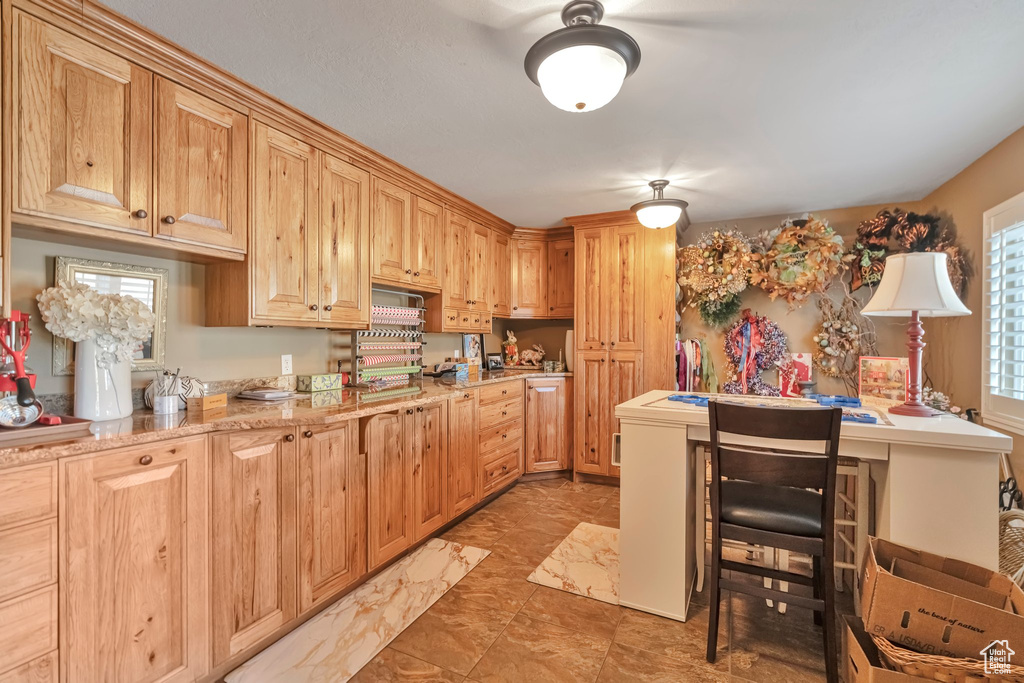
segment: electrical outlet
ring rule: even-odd
[[[289,375],[293,374],[292,355],[288,354],[281,355],[281,371],[282,375]]]

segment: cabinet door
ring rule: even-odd
[[[322,160],[320,187],[320,205],[319,252],[321,262],[319,276],[320,298],[320,320],[355,327],[369,326],[370,312],[370,271],[369,267],[370,245],[370,178],[369,173],[324,153]]]
[[[578,350],[597,350],[606,349],[608,303],[605,297],[613,291],[607,288],[604,261],[604,241],[601,227],[575,231],[575,303],[574,307],[575,319],[575,343]]]
[[[349,421],[333,427],[310,427],[303,432],[298,455],[298,498],[299,604],[301,611],[305,611],[329,599],[364,575],[367,570],[366,543],[366,461],[359,452],[358,421]]]
[[[205,436],[157,443],[61,462],[61,558],[60,581],[63,600],[60,615],[61,659],[67,683],[120,680],[144,682],[196,680],[209,671],[208,610],[208,562],[207,457]]]
[[[490,292],[490,229],[474,222],[471,224],[469,250],[470,267],[468,290],[469,308],[474,311],[481,312],[490,312],[489,300]]]
[[[447,404],[442,402],[418,407],[412,422],[412,433],[406,437],[412,448],[413,483],[415,496],[414,514],[415,540],[420,540],[430,535],[448,521],[447,477],[448,473],[447,448]]]
[[[574,239],[559,239],[548,243],[547,264],[548,277],[547,282],[547,302],[548,308],[547,315],[558,318],[572,318],[574,310],[574,276],[575,264]]]
[[[370,570],[376,569],[409,547],[415,540],[413,517],[414,494],[412,476],[412,451],[408,438],[406,414],[386,413],[366,418],[361,425],[360,445],[366,455],[368,478],[368,558]]]
[[[512,317],[546,317],[548,313],[547,306],[547,243],[539,240],[522,240],[514,239],[512,243],[513,253],[513,308]]]
[[[248,121],[245,115],[165,79],[156,78],[155,141],[156,235],[164,238],[242,252],[246,250],[248,223],[247,199],[248,165]]]
[[[610,471],[610,444],[612,429],[610,423],[610,409],[608,385],[609,374],[608,352],[594,351],[581,351],[576,353],[576,362],[574,376],[576,387],[575,470],[582,472],[607,475]]]
[[[511,315],[512,297],[512,264],[513,256],[510,236],[492,229],[490,247],[491,260],[490,273],[490,292],[489,299],[493,316],[507,316]]]
[[[413,258],[410,252],[413,195],[408,191],[383,179],[373,177],[373,208],[371,228],[372,244],[371,253],[373,277],[400,283],[407,283],[411,281]]]
[[[211,571],[213,579],[213,627],[212,648],[215,666],[250,647],[296,617],[296,569],[297,565],[296,534],[296,449],[294,429],[284,429],[250,430],[217,434],[211,437],[212,465],[212,550]]]
[[[13,91],[14,133],[14,211],[146,235],[152,234],[151,174],[152,170],[152,77],[151,73],[86,41],[45,24],[16,10],[13,33],[14,45]]]
[[[614,351],[609,354],[610,369],[609,385],[609,411],[610,433],[619,433],[619,420],[614,417],[614,407],[643,393],[643,354],[639,352],[630,352]],[[619,467],[609,464],[609,474],[613,476],[619,476]]]
[[[441,281],[440,263],[443,235],[443,211],[440,206],[419,197],[414,197],[410,252],[414,256],[411,282],[425,287],[440,287]]]
[[[603,260],[608,266],[607,277],[610,309],[608,331],[608,347],[610,351],[642,350],[644,266],[643,227],[635,226],[623,226],[608,230],[606,234],[607,252]]]
[[[448,486],[450,518],[456,517],[475,505],[481,499],[481,483],[479,474],[478,441],[477,391],[467,391],[460,397],[451,400],[449,407],[449,449]]]
[[[469,283],[470,221],[462,215],[446,211],[445,242],[445,259],[444,296],[445,306],[457,309],[466,309],[470,301],[468,289]]]
[[[254,130],[254,211],[250,255],[253,292],[253,317],[258,319],[296,321],[317,321],[319,302],[318,208],[319,152],[312,146],[258,122]]]
[[[565,469],[569,468],[569,433],[571,418],[572,397],[569,392],[572,380],[564,378],[537,378],[526,380],[525,472],[539,472]]]

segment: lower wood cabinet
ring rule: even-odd
[[[569,469],[571,465],[572,437],[574,425],[573,416],[573,380],[569,377],[531,378],[526,381],[525,471],[529,473]]]
[[[298,456],[298,499],[299,605],[301,611],[305,611],[324,602],[362,577],[367,570],[367,545],[366,460],[359,450],[358,421],[353,420],[332,427],[312,426],[302,430]]]
[[[454,518],[473,507],[481,498],[481,478],[479,472],[480,464],[478,456],[478,431],[477,390],[470,390],[449,402],[448,430],[448,493],[450,517]]]
[[[133,683],[195,680],[209,671],[208,605],[207,464],[206,438],[202,436],[161,442],[60,462],[62,538],[60,583],[61,591],[60,629],[62,680],[69,682],[128,681]],[[215,553],[227,545],[268,562],[251,534],[234,535],[261,517],[261,503],[274,489],[261,489],[252,478],[235,469],[214,492],[252,485],[252,495],[230,512],[222,506],[213,517],[222,517],[220,544],[215,544]],[[236,616],[245,610],[230,595],[214,593],[214,606],[237,607]],[[260,589],[244,571],[232,576],[239,583]],[[242,451],[217,453],[229,468]],[[215,577],[241,565],[217,563]],[[249,604],[263,604],[264,593]],[[218,496],[214,505],[224,505],[223,496]]]
[[[413,521],[416,542],[434,533],[449,520],[448,481],[448,433],[447,429],[448,405],[446,401],[429,405],[416,407],[413,415],[407,417],[405,438],[410,445],[414,496]]]
[[[375,415],[361,420],[360,431],[360,448],[366,455],[368,475],[368,557],[370,569],[375,569],[408,548],[415,538],[413,523],[412,450],[404,437],[405,410]]]
[[[610,474],[610,459],[611,428],[608,389],[610,372],[607,351],[577,351],[574,369],[575,391],[575,428],[574,433],[575,471],[593,474]]]
[[[211,500],[212,504],[212,651],[215,667],[270,635],[297,615],[296,565],[296,476],[297,446],[295,428],[279,428],[222,433],[211,436],[212,468]]]

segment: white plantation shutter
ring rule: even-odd
[[[983,360],[983,420],[994,425],[1024,433],[1024,192],[984,213],[984,263],[985,287],[983,297],[983,345],[985,356]]]

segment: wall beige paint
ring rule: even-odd
[[[962,171],[919,202],[923,210],[939,214],[957,227],[962,244],[969,250],[976,272],[969,286],[965,303],[974,313],[968,317],[938,319],[926,322],[926,365],[937,386],[947,388],[956,402],[963,406],[980,407],[981,400],[982,318],[981,312],[984,274],[981,269],[983,250],[982,213],[1024,191],[1024,127],[1009,136]],[[1011,460],[1018,478],[1024,476],[1024,435],[1013,433],[1015,445]]]
[[[786,334],[791,352],[811,352],[813,348],[813,336],[820,322],[820,313],[814,299],[791,311],[786,302],[780,299],[773,301],[758,287],[748,287],[741,296],[743,307],[768,317],[779,325]],[[730,379],[724,352],[724,330],[709,329],[703,322],[696,309],[688,307],[683,313],[680,330],[683,338],[704,337],[710,346],[720,385]],[[683,245],[693,244],[706,232],[713,229],[735,228],[747,235],[754,236],[761,230],[778,226],[788,216],[776,215],[696,224],[691,225],[683,235]],[[860,221],[875,215],[883,205],[814,211],[810,212],[828,220],[829,224],[850,244]],[[905,322],[884,318],[875,318],[873,322],[877,333],[877,351],[882,356],[906,356]],[[827,377],[814,369],[811,377],[818,382],[817,389],[823,393],[845,393],[844,384],[839,380]],[[870,298],[870,290],[863,288],[853,295],[863,304]],[[833,301],[842,302],[842,289],[836,283],[830,291]],[[762,375],[765,381],[774,384],[778,383],[777,371],[768,371]],[[897,205],[907,210],[916,209],[916,202],[900,202],[884,206]]]

